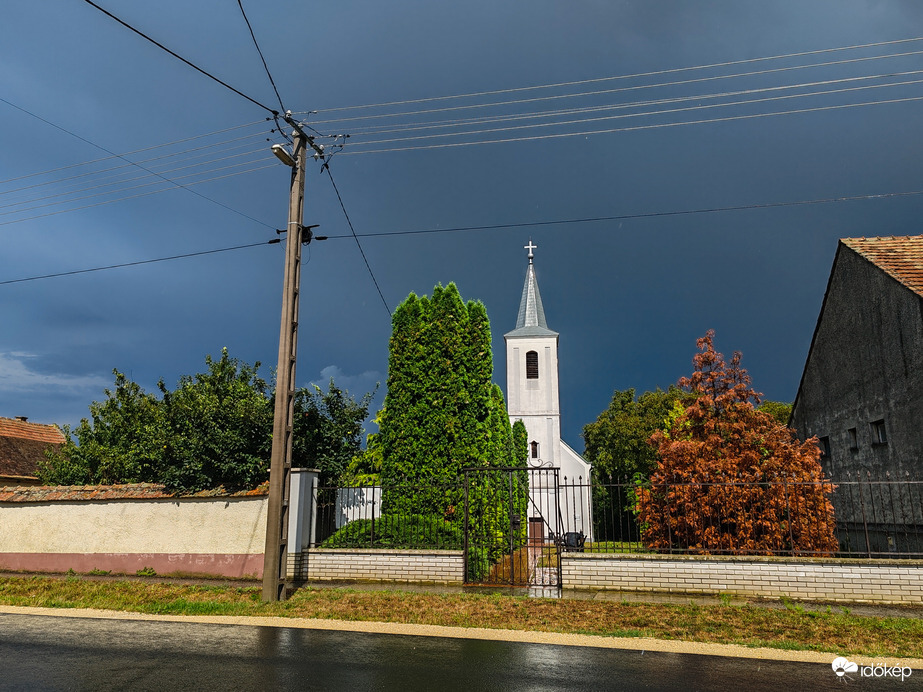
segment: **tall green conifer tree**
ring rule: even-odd
[[[476,301],[464,303],[455,285],[437,286],[430,298],[411,295],[395,310],[390,345],[388,387],[383,410],[379,416],[380,432],[378,436],[382,457],[383,511],[390,514],[430,514],[451,516],[462,501],[460,481],[463,469],[510,466],[514,464],[513,443],[502,391],[493,383],[490,324],[484,304]]]

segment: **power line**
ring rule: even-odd
[[[378,237],[510,229],[518,228],[631,220],[665,217],[799,206],[915,196],[923,195],[923,190],[882,193],[803,200],[693,209],[552,220],[444,228],[419,229],[398,231],[365,233],[357,236],[350,223],[351,235],[328,235],[328,239],[352,238],[358,242],[358,237]],[[165,261],[278,243],[278,238],[268,241],[229,247],[120,264],[0,281],[0,285],[24,282]],[[366,267],[371,271],[366,260]]]
[[[414,116],[483,108],[490,108],[545,101],[591,96],[674,86],[681,86],[698,83],[743,77],[756,76],[821,67],[826,67],[899,57],[905,57],[923,54],[923,50],[877,56],[870,56],[840,60],[736,73],[657,83],[636,85],[599,90],[491,102],[480,104],[472,104],[394,113],[385,113],[315,121],[316,124],[340,123],[406,116]]]
[[[188,183],[184,185],[174,183],[168,179],[164,180],[173,186],[156,190],[99,202],[70,209],[56,211],[15,220],[0,222],[0,226],[10,225],[27,221],[91,208],[106,205],[113,203],[147,196],[181,188],[199,194],[189,189],[191,185],[195,185],[245,174],[269,168],[278,167],[278,163],[270,163],[261,166]],[[267,224],[236,210],[226,206],[219,202],[214,202],[221,206],[274,230],[275,226]],[[214,201],[207,197],[199,195],[210,201]]]
[[[327,173],[337,197],[351,232],[369,273],[385,308],[390,316],[392,315],[391,311],[371,268],[363,249],[349,217],[341,196],[333,177],[328,163],[322,167]]]
[[[835,52],[909,43],[923,40],[923,36],[911,38],[799,52],[756,58],[645,72],[631,74],[553,83],[541,85],[476,92],[461,94],[368,104],[328,108],[318,111],[322,113],[347,110],[368,109],[382,107],[486,96],[542,89],[555,88],[626,79],[630,79],[676,73],[686,71],[707,69],[813,55]]]
[[[258,43],[251,25],[244,10],[241,0],[238,0],[238,4],[242,15],[248,28],[255,47],[263,64],[264,68],[278,100],[282,112],[286,111],[279,93],[262,52]]]
[[[8,203],[0,205],[0,209],[19,206],[35,202],[49,200],[73,195],[103,188],[113,188],[108,190],[83,197],[40,205],[40,207],[68,203],[70,201],[76,201],[102,195],[113,194],[162,182],[156,180],[145,184],[128,187],[118,187],[129,183],[148,179],[155,176],[146,174],[130,178],[120,178],[116,180],[107,182],[103,179],[99,181],[90,181],[98,184],[85,187]],[[191,163],[159,172],[163,175],[170,174],[189,169],[210,166],[217,162],[237,158],[259,154],[264,155],[265,151],[263,147],[220,157],[215,157],[208,160],[195,163]],[[171,178],[172,182],[199,175],[205,175],[223,168],[211,168],[210,170],[202,171],[184,176]],[[262,158],[233,165],[250,165],[258,162],[266,156],[260,156]],[[0,215],[19,212],[13,212],[0,212]],[[24,212],[29,209],[19,209]],[[33,209],[39,207],[29,207]]]
[[[105,14],[127,28],[202,74],[218,83],[242,97],[260,107],[272,113],[274,117],[279,115],[279,112],[271,108],[247,95],[215,76],[194,64],[147,35],[98,5],[91,0],[83,0],[88,4]]]
[[[761,113],[646,125],[641,125],[574,132],[496,139],[402,147],[395,147],[362,151],[344,151],[339,154],[344,156],[448,148],[515,142],[521,142],[623,132],[646,130],[689,125],[706,124],[787,115],[851,108],[900,103],[923,100],[923,96],[871,101],[866,102]]]
[[[0,216],[6,216],[95,198],[113,194],[117,194],[160,184],[162,181],[154,180],[152,181],[115,189],[99,192],[70,199],[66,199],[13,210],[0,212]],[[265,159],[264,156],[259,158],[188,174],[170,179],[168,181],[178,186],[197,184],[204,181],[191,181],[181,185],[178,181],[241,167],[254,165]],[[226,157],[224,159],[234,158],[240,156],[251,156],[260,152],[251,151]],[[167,172],[174,172],[193,167],[198,167],[204,164],[193,164],[195,165],[181,167]],[[37,200],[28,200],[12,205],[4,205],[7,207],[30,203]],[[82,191],[74,191],[50,197],[66,196],[78,193]],[[86,188],[87,191],[111,185],[112,184]],[[140,176],[137,180],[144,180],[152,176]],[[218,179],[213,177],[207,180],[213,180]],[[164,191],[170,189],[164,187]]]
[[[923,195],[923,190],[844,196],[806,200],[787,201],[681,210],[627,214],[539,221],[457,227],[420,229],[397,231],[363,233],[360,237],[380,237],[425,234],[434,234],[509,229],[518,228],[617,221],[704,214],[737,211],[813,205],[877,199],[885,199]],[[330,235],[327,239],[341,239],[354,237],[353,235]]]
[[[763,103],[845,93],[863,90],[913,85],[921,83],[923,79],[899,81],[898,82],[831,89],[800,94],[790,94],[754,99],[748,99],[723,103],[703,104],[678,108],[655,110],[645,112],[609,115],[551,122],[472,130],[464,132],[435,133],[402,137],[397,137],[357,142],[356,145],[384,144],[393,142],[423,140],[474,135],[493,134],[503,132],[553,127],[586,123],[661,115]],[[751,90],[743,93],[747,95],[763,90]],[[692,97],[683,100],[698,100],[706,97]],[[760,115],[773,115],[772,111]],[[914,71],[918,74],[923,71]]]
[[[254,139],[258,137],[261,142],[266,142],[265,133],[258,133],[236,138],[223,140],[218,144],[209,144],[201,146],[139,160],[135,162],[116,165],[32,184],[6,190],[0,190],[0,195],[6,195],[47,186],[64,183],[133,167],[137,164],[147,164],[178,157],[186,157],[185,160],[190,160],[202,156],[210,156],[217,151],[225,152],[235,150],[251,144]],[[105,159],[99,159],[83,164],[74,164],[66,168],[73,168],[94,163]],[[248,140],[247,144],[233,146],[228,145]],[[123,174],[119,173],[102,179],[113,179]],[[187,157],[188,154],[192,154],[196,152],[205,152],[197,155]],[[28,177],[38,176],[43,174],[34,174]],[[107,160],[119,157],[106,157]]]
[[[439,129],[543,118],[660,105],[729,97],[837,84],[914,75],[920,74],[923,70],[914,70],[863,76],[842,78],[776,86],[710,93],[600,105],[577,107],[501,115],[482,116],[438,121],[425,121],[421,123],[395,123],[388,127],[362,126],[351,128],[350,136],[354,138],[377,134],[404,133],[426,130]],[[912,82],[905,81],[866,85],[854,88],[855,90],[905,85]],[[816,96],[847,91],[827,89],[794,95],[788,98]],[[363,140],[357,144],[366,144],[377,140]],[[761,101],[752,99],[740,103],[755,103]],[[670,111],[655,111],[655,115]],[[635,113],[631,117],[646,115]]]
[[[0,285],[19,283],[51,278],[96,272],[120,268],[136,266],[173,260],[213,254],[279,243],[280,239],[273,240],[189,253],[138,261],[103,266],[79,270],[68,271],[9,280],[0,281]]]
[[[0,185],[24,179],[53,173],[69,169],[119,158],[123,158],[135,154],[162,148],[240,129],[267,122],[272,118],[267,118],[211,132],[193,136],[165,143],[142,148],[122,153],[58,167],[53,169],[46,170],[6,179],[0,181]],[[34,114],[15,104],[0,97],[0,102],[4,103],[33,117],[39,117]],[[97,148],[97,145],[71,132],[63,130],[69,134]]]
[[[116,153],[69,130],[38,115],[8,101],[3,102],[50,126],[60,130],[110,155],[121,159],[147,172],[160,178],[174,186],[184,189],[201,198],[236,214],[273,230],[273,226],[194,190],[185,185],[177,183],[128,159],[124,155]],[[1,226],[16,222],[3,222]],[[53,214],[41,215],[48,216]]]
[[[834,89],[760,99],[750,99],[727,103],[698,105],[693,107],[674,109],[667,109],[622,115],[615,115],[581,119],[498,128],[472,130],[467,132],[443,133],[363,141],[357,142],[354,146],[368,146],[374,144],[476,135],[480,135],[519,130],[558,126],[624,118],[635,118],[711,108],[716,108],[755,104],[769,101],[825,95],[875,88],[893,87],[919,83],[922,80],[907,80],[900,82],[895,82],[840,89]],[[709,94],[607,106],[597,106],[567,111],[579,113],[626,108],[647,103],[661,104],[721,97],[742,94],[746,95],[791,88],[824,85],[878,78],[919,74],[921,70],[861,77],[857,77],[747,90]],[[7,207],[21,206],[27,203],[67,196],[90,190],[121,185],[151,176],[147,175],[133,178],[125,178],[107,183],[100,181],[97,185],[26,200],[0,205],[0,209]],[[209,150],[206,155],[213,156],[214,149],[210,144],[181,152],[177,152],[137,162],[138,164],[165,159],[200,150]],[[242,154],[236,154],[229,157],[212,158],[208,161],[173,168],[159,173],[167,174],[193,167],[203,166]],[[543,116],[543,114],[534,115],[500,116],[492,120],[523,119]],[[50,184],[45,182],[1,192],[0,195]],[[98,172],[129,167],[135,164],[125,164]],[[247,135],[227,142],[251,139],[254,135]],[[66,179],[74,179],[95,174],[86,173]],[[99,195],[114,193],[121,191],[114,189]],[[237,146],[224,149],[229,151],[246,145]],[[29,211],[35,207],[5,214]],[[256,154],[259,150],[252,150],[247,154]],[[487,124],[490,120],[482,120],[481,123]],[[411,128],[400,132],[411,132]]]

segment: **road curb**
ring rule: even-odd
[[[802,650],[790,650],[736,645],[641,638],[626,638],[530,631],[455,627],[398,623],[253,616],[196,616],[162,615],[94,609],[65,609],[0,605],[0,614],[12,614],[63,617],[162,622],[181,622],[238,626],[277,627],[370,633],[518,642],[554,645],[705,655],[766,660],[830,664],[838,655],[846,655],[861,665],[904,666],[923,671],[923,659],[887,657],[852,656],[847,652],[834,653]]]

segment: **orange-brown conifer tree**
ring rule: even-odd
[[[728,362],[713,347],[714,332],[710,331],[696,342],[700,351],[694,358],[694,373],[679,384],[695,396],[693,403],[673,417],[665,432],[656,432],[650,441],[659,451],[660,463],[645,486],[636,492],[636,509],[645,546],[659,550],[681,549],[696,553],[830,555],[837,549],[833,508],[828,496],[834,488],[823,476],[816,438],[800,442],[792,430],[777,422],[772,416],[755,408],[760,395],[750,387],[751,379],[741,365],[739,352]]]

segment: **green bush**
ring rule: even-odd
[[[461,549],[463,544],[462,532],[459,527],[440,516],[422,515],[386,515],[376,519],[362,519],[350,522],[323,542],[320,547],[325,548],[419,548]]]

